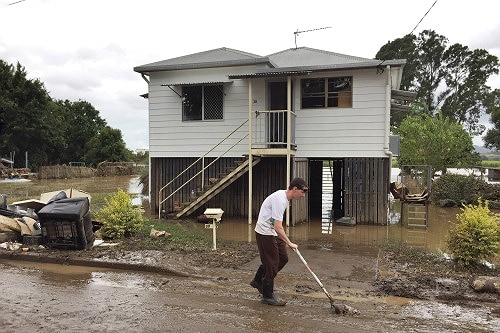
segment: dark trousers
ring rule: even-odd
[[[269,281],[273,281],[279,271],[285,266],[288,261],[287,246],[285,242],[276,236],[268,235],[262,235],[256,232],[256,240],[262,264],[257,272],[256,277],[256,281],[264,280]]]

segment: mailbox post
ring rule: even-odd
[[[220,222],[222,216],[224,212],[222,209],[218,208],[207,208],[204,213],[204,214],[208,219],[212,219],[212,224],[205,224],[205,228],[209,229],[213,229],[213,250],[216,250],[216,233],[217,223]]]

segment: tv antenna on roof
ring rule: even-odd
[[[297,29],[298,30],[294,32],[295,43],[295,47],[297,50],[297,36],[301,33],[309,32],[314,31],[326,29],[333,28],[329,26],[330,27],[324,27],[312,29],[300,31]]]

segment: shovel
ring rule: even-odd
[[[326,295],[329,299],[332,310],[337,314],[345,314],[349,312],[357,313],[357,311],[353,309],[351,309],[345,305],[336,305],[332,297],[323,285],[322,283],[314,272],[313,272],[304,258],[301,254],[299,250],[295,248],[292,249],[296,252],[300,259],[304,264],[319,285],[322,290]]]

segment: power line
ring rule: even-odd
[[[18,0],[20,1],[13,2],[8,4],[9,6],[12,5],[26,1],[27,0]]]
[[[431,7],[429,9],[424,15],[413,29],[410,34],[414,34],[413,33],[416,29],[418,26],[427,15],[437,2],[439,0],[435,0]]]

